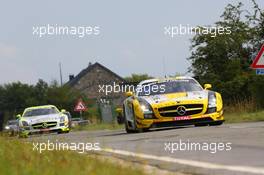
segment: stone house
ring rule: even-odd
[[[89,63],[89,66],[81,71],[77,76],[71,75],[69,77],[70,81],[66,84],[71,87],[76,89],[87,96],[87,98],[94,99],[95,99],[100,102],[106,102],[111,103],[116,106],[121,106],[122,102],[125,98],[124,92],[120,91],[121,92],[114,92],[114,89],[110,90],[111,86],[113,87],[114,85],[119,86],[117,85],[121,86],[126,83],[126,80],[109,69],[97,62],[93,64]]]

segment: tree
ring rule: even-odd
[[[187,59],[190,59],[192,67],[188,70],[193,73],[196,78],[202,83],[211,82],[214,86],[215,90],[220,91],[227,102],[231,102],[235,99],[244,99],[253,96],[257,96],[256,93],[261,93],[255,88],[256,92],[252,92],[252,82],[259,79],[261,77],[255,78],[255,72],[250,67],[252,60],[263,43],[264,41],[264,11],[260,9],[254,0],[252,0],[253,8],[253,12],[242,9],[244,4],[240,3],[237,6],[229,4],[221,17],[222,20],[215,23],[216,28],[228,28],[232,31],[229,33],[219,34],[214,37],[209,33],[205,34],[197,34],[193,37],[191,49],[192,53],[191,57]]]
[[[40,79],[36,84],[37,85],[32,85],[24,84],[20,82],[16,82],[0,86],[0,115],[4,114],[4,121],[9,120],[7,119],[15,118],[15,115],[22,113],[24,109],[31,106],[35,106],[51,104],[56,106],[60,109],[65,109],[68,111],[72,112],[75,104],[77,100],[81,97],[85,99],[83,95],[67,86],[60,87],[56,81],[53,81],[50,86],[44,81]]]
[[[49,87],[47,91],[46,97],[47,101],[46,103],[55,105],[59,108],[61,109],[65,109],[68,111],[73,112],[74,107],[76,102],[79,98],[81,98],[85,99],[84,95],[83,95],[77,91],[65,85],[66,86],[59,86],[57,82],[53,82]]]
[[[39,80],[35,86],[34,89],[34,94],[36,101],[36,105],[42,105],[46,104],[48,99],[47,100],[47,96],[48,88],[49,88],[48,83],[47,84],[44,80],[40,79]]]
[[[3,87],[2,88],[3,93],[4,92],[1,99],[1,103],[3,108],[3,110],[16,112],[20,112],[27,106],[29,106],[35,103],[34,94],[34,87],[30,85],[24,84],[23,84],[20,82],[16,82],[14,83],[8,84]]]

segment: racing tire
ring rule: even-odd
[[[71,131],[59,131],[56,133],[61,134],[66,134],[70,132]]]
[[[125,129],[128,134],[133,133],[135,133],[135,131],[128,128],[128,125],[126,121],[125,125]]]
[[[8,134],[9,137],[11,137],[15,136],[15,132],[13,131],[9,131]]]
[[[132,105],[133,116],[134,126],[133,132],[136,133],[141,133],[145,131],[145,128],[137,128],[135,115],[134,112],[134,106]],[[147,128],[146,127],[146,129],[147,129]]]
[[[125,127],[125,129],[128,134],[131,133],[135,133],[135,131],[131,129],[129,129],[128,122],[126,118],[125,112],[125,108],[123,105],[123,112]]]

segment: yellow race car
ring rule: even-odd
[[[223,111],[223,104],[221,95],[219,93],[209,90],[211,88],[211,84],[205,84],[203,88],[193,77],[184,77],[180,76],[175,78],[153,79],[143,81],[138,84],[134,92],[127,92],[126,94],[128,98],[123,102],[123,114],[127,133],[139,132],[147,130],[153,127],[167,127],[183,125],[193,125],[197,126],[216,125],[220,125],[224,122]]]

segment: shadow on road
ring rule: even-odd
[[[115,136],[130,135],[145,134],[155,132],[157,132],[171,130],[182,129],[191,128],[194,126],[176,126],[178,127],[173,127],[157,128],[153,128],[149,130],[144,132],[134,133],[129,133],[129,134],[124,131],[116,132],[118,133],[114,133],[104,134],[96,137],[102,137]]]

